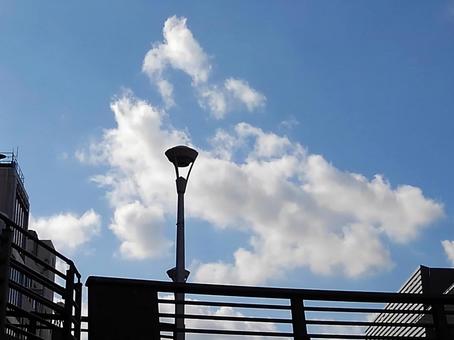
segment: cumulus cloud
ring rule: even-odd
[[[454,266],[454,241],[445,240],[441,242],[444,249],[446,255],[453,266]]]
[[[234,228],[248,237],[229,258],[207,263],[199,260],[192,270],[194,281],[232,283],[257,284],[281,277],[292,269],[306,267],[315,273],[326,275],[337,273],[353,278],[393,266],[392,256],[388,246],[390,242],[403,243],[411,242],[444,213],[442,204],[424,196],[420,188],[409,185],[392,186],[383,175],[375,175],[371,179],[359,174],[338,169],[321,155],[310,153],[302,144],[292,141],[285,136],[263,130],[243,121],[228,129],[218,129],[210,139],[209,147],[203,148],[197,147],[199,155],[190,183],[191,199],[186,211],[190,217],[205,221],[217,228]],[[172,242],[166,238],[163,226],[168,215],[174,216],[175,194],[173,174],[163,153],[168,148],[180,144],[193,145],[187,132],[174,128],[170,123],[166,112],[128,92],[111,102],[116,126],[104,131],[101,137],[76,154],[80,161],[89,164],[102,164],[107,171],[92,177],[93,181],[105,189],[113,214],[109,228],[120,241],[119,251],[122,256],[133,259],[151,258],[167,254]],[[173,16],[165,21],[163,32],[163,42],[155,43],[144,59],[143,70],[156,85],[168,107],[174,103],[173,88],[166,75],[167,69],[179,70],[188,75],[200,105],[207,108],[217,118],[221,118],[236,105],[243,105],[249,112],[264,105],[267,99],[244,80],[230,77],[218,85],[209,81],[211,69],[210,59],[187,26],[186,19]]]
[[[100,232],[101,222],[101,216],[91,209],[80,215],[72,213],[62,213],[46,217],[31,217],[30,228],[36,231],[41,239],[51,239],[57,250],[64,251],[72,251],[88,242]]]
[[[246,123],[239,123],[231,129],[219,129],[211,139],[211,146],[205,149],[198,147],[199,156],[191,178],[189,190],[191,197],[187,208],[188,216],[210,222],[216,228],[234,228],[250,236],[247,243],[238,246],[230,261],[222,260],[210,263],[202,263],[193,268],[193,281],[256,284],[280,277],[293,268],[307,267],[315,273],[326,275],[337,273],[353,277],[392,267],[392,256],[387,244],[391,242],[403,243],[412,241],[429,225],[443,214],[443,205],[426,197],[419,188],[408,185],[393,186],[380,174],[370,179],[358,174],[341,170],[328,162],[323,156],[309,153],[303,145]],[[81,159],[107,164],[108,171],[93,178],[99,185],[105,187],[114,215],[110,228],[121,241],[120,253],[127,257],[140,259],[164,253],[171,243],[164,236],[162,222],[168,214],[174,215],[175,203],[174,177],[163,153],[169,147],[180,144],[192,145],[190,135],[164,123],[165,113],[129,93],[115,100],[111,105],[116,123],[115,127],[105,131],[100,140],[79,153]]]
[[[149,207],[143,206],[140,202],[136,201],[135,202],[124,204],[117,207],[114,214],[114,218],[110,228],[118,238],[122,240],[120,248],[120,252],[128,258],[136,258],[141,259],[166,255],[172,243],[163,237],[163,211],[158,207]],[[131,224],[135,228],[128,228]]]
[[[171,128],[167,129],[162,126],[162,120],[165,114],[147,103],[133,97],[130,93],[126,94],[112,103],[111,107],[117,123],[117,128],[105,131],[100,142],[91,144],[88,149],[77,153],[79,159],[91,164],[103,163],[110,165],[110,171],[93,177],[93,181],[108,191],[108,199],[114,211],[113,217],[109,227],[121,241],[120,254],[127,258],[140,259],[165,255],[172,243],[164,237],[163,223],[165,213],[174,208],[174,191],[172,173],[169,169],[169,163],[163,158],[163,150],[178,144],[189,144],[189,138],[185,133]]]
[[[266,100],[265,96],[254,89],[244,80],[232,78],[226,79],[223,84],[213,84],[209,80],[212,67],[209,57],[194,37],[187,25],[187,18],[172,16],[166,20],[163,30],[163,42],[155,43],[147,53],[143,62],[142,69],[156,86],[164,101],[167,108],[172,107],[175,103],[172,84],[166,77],[165,72],[169,68],[183,72],[191,78],[191,83],[197,94],[200,106],[210,111],[213,116],[218,119],[223,118],[226,113],[234,108],[239,104],[243,105],[248,111],[252,111],[263,106]]]

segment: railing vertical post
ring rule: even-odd
[[[6,308],[8,300],[9,288],[9,281],[10,275],[9,271],[10,265],[11,247],[13,232],[9,227],[7,227],[0,231],[0,338],[5,334],[6,316]],[[4,223],[0,221],[0,227]]]
[[[447,320],[446,316],[443,302],[439,303],[433,303],[432,306],[432,313],[435,331],[435,336],[437,340],[449,340],[449,329],[447,324]]]
[[[303,299],[300,297],[292,297],[291,300],[291,310],[292,318],[293,336],[294,340],[309,340],[307,332],[305,316]]]
[[[35,335],[36,334],[37,326],[36,328],[37,324],[36,319],[30,319],[29,322],[29,326],[28,324],[27,330],[28,332]]]
[[[79,282],[75,284],[75,305],[76,303],[75,312],[75,318],[76,320],[74,328],[74,337],[78,340],[80,339],[81,329],[81,319],[82,299],[82,284],[83,283]]]
[[[73,338],[71,333],[72,327],[72,315],[73,307],[74,289],[74,285],[75,273],[73,264],[71,263],[69,268],[66,272],[66,277],[65,294],[64,298],[65,302],[64,308],[63,331],[64,335],[63,336],[65,340],[72,340]]]

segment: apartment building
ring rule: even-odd
[[[37,238],[36,232],[28,229],[30,205],[28,195],[25,189],[24,178],[14,153],[0,153],[0,212],[6,215],[21,228],[28,232],[28,234]],[[18,231],[14,230],[12,242],[16,245],[30,253],[51,266],[55,268],[56,262],[56,256],[41,246],[31,238],[26,237]],[[18,291],[14,289],[9,289],[8,296],[8,303],[18,307],[28,312],[37,313],[49,313],[53,312],[49,308],[22,294]],[[28,288],[31,288],[33,292],[49,300],[53,301],[53,292],[39,283],[26,276],[15,268],[10,268],[10,280]],[[12,249],[11,258],[44,277],[52,281],[55,279],[55,274],[42,266],[32,259],[21,254],[14,246]],[[33,325],[30,325],[29,330],[44,339],[51,339],[52,335],[50,330],[31,329]],[[16,324],[27,323],[25,319],[10,317],[7,321]],[[45,240],[44,243],[53,248],[51,240]],[[0,233],[3,228],[0,224]]]

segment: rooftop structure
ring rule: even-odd
[[[452,294],[454,285],[454,268],[432,268],[421,265],[408,279],[399,290],[399,293],[404,293],[428,295],[443,294]],[[395,326],[401,323],[425,324],[429,321],[430,315],[423,313],[419,314],[399,313],[381,313],[376,316],[374,320],[380,326],[371,326],[366,329],[366,334],[372,339],[382,336],[402,336],[425,337],[432,335],[433,331],[428,327],[415,327],[411,329]],[[385,306],[385,311],[409,311],[407,310],[426,312],[430,312],[433,306],[420,303],[390,303]],[[452,322],[452,315],[447,320]],[[450,334],[454,337],[453,329]]]

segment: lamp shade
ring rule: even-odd
[[[197,151],[191,148],[186,146],[180,145],[181,146],[176,146],[167,150],[165,154],[170,162],[174,164],[177,167],[186,167],[195,161],[198,155]]]

